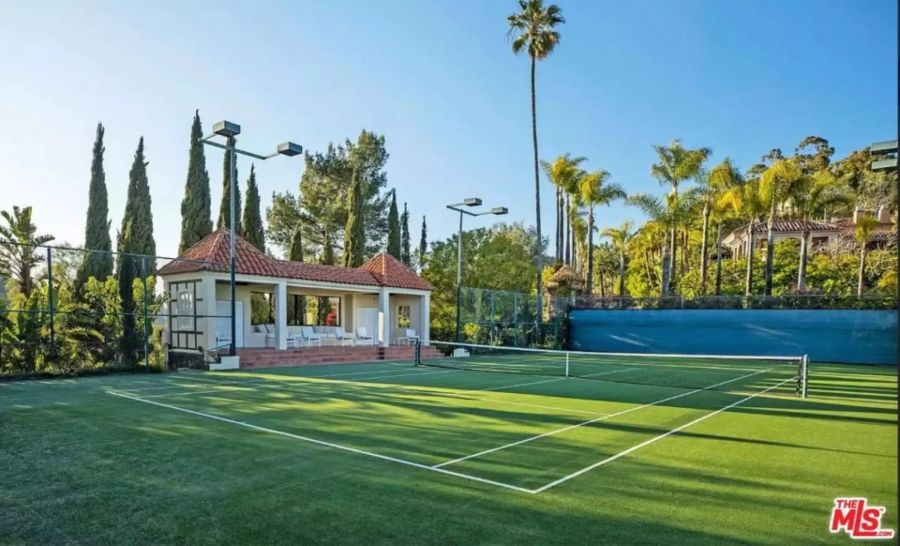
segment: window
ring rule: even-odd
[[[313,324],[321,326],[341,326],[341,300],[339,297],[319,296],[307,297],[307,319],[309,324]]]
[[[287,326],[299,326],[309,324],[305,321],[306,311],[306,296],[295,294],[288,294],[287,311]]]
[[[410,328],[412,323],[411,324],[410,305],[399,305],[397,309],[398,323],[398,328]]]
[[[270,324],[274,324],[274,299],[272,293],[255,292],[251,292],[251,325]]]
[[[198,321],[196,315],[198,303],[204,301],[197,297],[197,281],[170,282],[169,287],[170,298],[168,303],[170,312],[169,319],[169,342],[171,347],[177,349],[195,349],[199,346],[204,327],[204,321]]]
[[[196,329],[194,325],[194,298],[193,287],[189,290],[180,290],[175,295],[175,299],[174,314],[176,315],[174,327],[173,331],[193,331]]]
[[[813,237],[812,240],[812,246],[813,248],[817,248],[827,244],[829,238],[826,236],[822,237]]]
[[[288,315],[287,322],[289,326],[307,325],[312,326],[341,326],[341,297],[311,296],[296,294],[288,294],[287,311]]]

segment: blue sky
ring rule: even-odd
[[[191,115],[199,107],[205,129],[222,117],[243,124],[242,147],[264,152],[288,138],[316,151],[369,129],[387,136],[389,182],[410,206],[414,239],[423,213],[428,217],[430,240],[446,237],[455,230],[455,218],[442,206],[468,196],[482,196],[486,205],[508,205],[511,220],[534,221],[527,59],[511,55],[504,18],[517,7],[514,1],[425,2],[411,0],[259,3],[163,2],[36,2],[0,0],[0,209],[33,204],[38,228],[76,245],[81,243],[88,190],[91,145],[97,120],[106,124],[106,169],[114,236],[121,221],[129,168],[139,136],[145,136],[158,252],[170,256],[177,250]],[[538,119],[541,158],[550,159],[563,152],[589,157],[588,169],[605,168],[630,192],[662,192],[649,173],[654,145],[680,138],[686,146],[711,146],[714,163],[729,155],[744,169],[774,146],[789,153],[803,137],[814,134],[829,138],[839,156],[877,140],[897,138],[897,6],[895,1],[645,0],[614,2],[559,1],[567,20],[557,52],[538,66]],[[303,160],[279,158],[256,166],[265,207],[274,191],[297,191]],[[222,155],[207,151],[215,210],[221,195]],[[598,223],[605,227],[639,215],[632,209],[617,205],[600,211]],[[552,187],[542,180],[544,232],[553,235]],[[250,163],[241,161],[242,190]]]

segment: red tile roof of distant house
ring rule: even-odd
[[[236,270],[238,274],[366,286],[400,288],[431,291],[433,287],[414,272],[395,258],[386,254],[378,254],[360,268],[353,268],[279,260],[268,256],[238,235],[235,240],[237,261]],[[219,229],[189,248],[176,259],[160,268],[160,275],[164,275],[201,271],[228,272],[230,255],[230,232],[226,229]]]

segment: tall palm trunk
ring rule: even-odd
[[[797,289],[802,291],[805,287],[808,256],[809,237],[810,233],[809,229],[804,229],[801,235],[800,254],[800,258],[798,272]]]
[[[562,233],[563,217],[561,188],[557,185],[556,190],[556,208],[555,245],[555,256],[557,261],[561,261],[563,252],[562,245]]]
[[[666,237],[664,241],[661,256],[662,267],[661,290],[663,296],[667,296],[669,292],[670,277],[671,263],[669,253],[670,255],[670,242],[674,242],[674,237]]]
[[[721,276],[722,242],[722,223],[717,221],[716,250],[716,270],[715,293],[716,296],[721,295]]]
[[[681,259],[681,264],[680,275],[683,276],[687,272],[688,268],[687,264],[688,250],[688,232],[686,228],[681,234],[681,244],[682,248]]]
[[[857,296],[862,297],[865,286],[864,283],[865,270],[867,254],[867,247],[865,242],[861,242],[860,259],[860,264],[858,277]]]
[[[622,297],[624,296],[625,280],[625,253],[623,250],[620,254],[619,279],[619,296]]]
[[[589,209],[588,222],[588,252],[587,261],[588,259],[587,292],[588,296],[593,295],[593,270],[594,266],[593,251],[593,236],[594,214],[593,206]]]
[[[767,239],[766,256],[765,279],[765,289],[764,294],[769,297],[772,293],[773,270],[774,250],[774,232],[775,206],[774,201],[771,206],[767,223]]]
[[[572,263],[572,255],[573,253],[571,232],[572,220],[569,207],[570,197],[566,191],[565,196],[565,210],[567,211],[568,219],[565,225],[565,263],[569,265]]]
[[[604,272],[602,268],[599,268],[598,271],[599,280],[600,294],[601,299],[606,297],[605,290],[605,281]]]
[[[669,270],[667,287],[675,280],[677,264],[677,231],[675,226],[673,225],[670,230],[669,237],[669,251],[668,255],[669,261]]]
[[[747,229],[747,258],[745,282],[745,295],[749,296],[752,295],[753,283],[753,256],[754,246],[753,231],[754,221],[752,218]]]
[[[538,145],[536,119],[536,102],[535,79],[536,60],[532,55],[530,70],[531,102],[532,123],[533,157],[535,189],[536,231],[537,242],[536,271],[537,301],[536,326],[543,321],[543,284],[542,280],[543,260],[543,254],[541,224],[540,189],[539,172]]]
[[[703,223],[702,230],[701,253],[701,294],[705,296],[706,292],[708,259],[707,253],[709,220],[711,211],[708,203],[705,203],[703,210]]]

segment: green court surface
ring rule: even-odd
[[[763,362],[668,362],[615,360],[564,378],[553,365],[526,370],[537,361],[506,355],[490,370],[431,366],[417,367],[401,362],[280,368],[262,371],[192,372],[0,383],[0,544],[210,543],[253,544],[271,543],[710,544],[733,543],[785,544],[848,543],[848,536],[828,533],[830,510],[836,496],[868,497],[870,503],[887,507],[882,526],[897,529],[897,374],[891,367],[812,365],[808,399],[796,397],[796,368]]]

